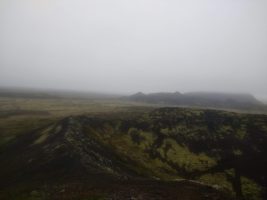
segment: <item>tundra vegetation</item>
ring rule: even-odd
[[[222,199],[255,200],[266,199],[267,175],[267,115],[261,114],[251,114],[195,108],[159,107],[141,103],[131,103],[115,100],[58,99],[18,98],[0,97],[0,189],[0,199],[152,199]]]

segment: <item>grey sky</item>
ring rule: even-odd
[[[50,88],[75,89],[93,91],[124,93],[132,93],[138,91],[150,92],[163,91],[211,91],[248,92],[260,95],[267,95],[267,0],[261,0],[96,0],[0,0],[0,86],[20,86]]]

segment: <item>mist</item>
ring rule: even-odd
[[[186,92],[191,91],[206,91],[251,93],[260,96],[267,96],[267,4],[266,0],[202,0],[183,0],[179,1],[169,0],[137,0],[133,1],[119,0],[110,1],[106,0],[48,0],[44,1],[28,0],[0,0],[0,86],[64,89],[121,93],[129,94],[139,91],[147,92],[170,91]]]

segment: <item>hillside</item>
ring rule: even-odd
[[[145,94],[140,92],[133,95],[124,98],[124,99],[132,101],[140,102],[144,102],[148,103],[165,105],[186,106],[204,107],[215,108],[227,109],[248,110],[260,110],[264,109],[267,110],[263,103],[258,100],[253,96],[249,94],[245,94],[223,93],[201,92],[197,92],[185,93],[183,94],[178,92],[172,93],[168,93],[164,92],[160,93],[155,93]]]
[[[266,172],[267,164],[266,156],[267,150],[267,115],[251,115],[209,110],[172,108],[162,108],[150,111],[138,112],[119,112],[90,115],[73,116],[49,122],[26,133],[19,135],[8,143],[1,146],[0,163],[1,197],[8,199],[21,199],[21,195],[46,199],[72,199],[71,196],[80,199],[90,196],[99,199],[230,199],[235,196],[239,199],[256,200],[264,199],[267,183],[267,176]]]

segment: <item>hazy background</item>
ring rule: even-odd
[[[0,86],[12,86],[79,90],[123,93],[167,91],[211,91],[234,92],[249,92],[261,97],[267,96],[267,0],[261,0],[130,0],[6,0],[0,0]]]

